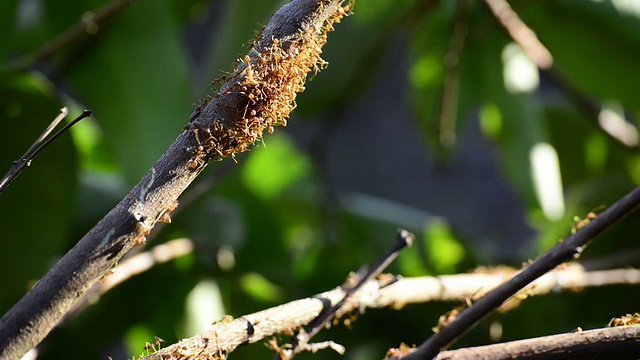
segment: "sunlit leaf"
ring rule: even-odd
[[[270,136],[266,141],[266,147],[260,147],[253,150],[251,156],[247,158],[246,163],[243,167],[242,172],[242,177],[245,185],[257,195],[265,199],[271,199],[278,195],[296,181],[309,172],[310,168],[309,161],[300,153],[296,149],[293,143],[284,135]]]

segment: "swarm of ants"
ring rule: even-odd
[[[248,54],[238,60],[236,69],[233,73],[224,76],[213,83],[224,82],[217,94],[206,98],[202,104],[196,107],[185,130],[193,131],[197,146],[189,166],[194,170],[198,170],[211,160],[221,160],[225,158],[245,151],[261,141],[264,132],[273,133],[275,125],[286,126],[289,115],[296,106],[296,94],[305,91],[306,76],[312,71],[316,73],[327,64],[321,57],[322,47],[326,42],[328,32],[333,30],[333,23],[337,22],[350,11],[351,5],[339,6],[338,11],[320,28],[310,25],[296,34],[282,38],[259,34]]]

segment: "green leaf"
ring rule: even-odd
[[[640,155],[634,155],[628,159],[627,164],[628,170],[631,177],[633,181],[636,185],[640,185]]]
[[[426,257],[424,257],[424,254],[420,254],[420,250],[424,249],[426,244],[420,244],[416,243],[413,249],[406,250],[401,253],[397,261],[399,268],[399,273],[403,275],[408,277],[415,276],[421,276],[433,274],[426,266]],[[417,241],[421,241],[419,238]]]
[[[479,114],[480,126],[482,131],[485,136],[495,141],[498,141],[502,135],[503,120],[502,115],[499,108],[495,104],[491,103],[488,103],[481,107]]]

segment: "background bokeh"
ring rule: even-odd
[[[518,267],[569,234],[575,217],[610,204],[640,182],[636,121],[640,111],[640,2],[629,0],[544,0],[512,2],[513,8],[549,49],[564,80],[539,71],[511,39],[482,1],[357,0],[353,15],[336,25],[323,52],[330,65],[308,83],[287,126],[264,138],[264,143],[232,160],[211,164],[184,195],[173,222],[156,233],[149,247],[184,236],[195,242],[195,252],[140,274],[100,298],[95,304],[68,318],[41,345],[39,359],[130,357],[141,353],[145,344],[158,336],[170,343],[206,330],[206,325],[228,314],[236,317],[330,289],[342,283],[349,272],[377,261],[393,241],[398,227],[414,231],[418,240],[388,270],[406,276],[447,274],[471,271],[474,267],[504,264]],[[87,106],[94,114],[46,149],[0,198],[0,312],[4,312],[133,187],[183,129],[196,102],[210,91],[210,82],[233,68],[235,59],[246,52],[254,35],[284,2],[272,0],[140,0],[122,8],[104,23],[91,23],[92,13],[109,3],[102,0],[4,0],[0,4],[0,162],[7,170],[65,105],[71,108],[71,119]],[[490,323],[502,323],[504,341],[606,325],[612,317],[637,312],[638,288],[618,286],[532,298],[510,313],[494,315],[475,329],[457,345],[488,344]],[[400,310],[369,310],[349,330],[340,325],[320,335],[347,346],[346,359],[381,358],[388,347],[423,342],[441,315],[459,303],[410,305]],[[630,216],[587,249],[585,259],[636,249],[638,216]],[[35,64],[31,60],[45,45],[82,19],[86,19],[88,33]],[[622,121],[627,146],[604,133],[604,114]],[[260,344],[241,348],[231,358],[270,358],[269,350]],[[588,99],[599,115],[575,100],[575,92]],[[327,351],[301,358],[327,359],[340,357]]]

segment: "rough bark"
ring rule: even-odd
[[[289,114],[295,105],[295,92],[302,92],[308,72],[321,66],[320,49],[326,40],[326,34],[345,13],[341,0],[294,0],[281,8],[271,19],[255,42],[254,48],[240,61],[236,70],[229,76],[217,95],[207,97],[192,115],[189,123],[166,152],[125,198],[90,230],[21,300],[0,319],[0,359],[17,359],[40,342],[89,288],[106,274],[131,248],[145,242],[145,236],[164,215],[176,206],[177,198],[211,160],[219,160],[245,150],[261,140],[264,131],[271,132],[276,124],[284,125]]]

